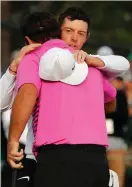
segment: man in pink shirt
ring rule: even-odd
[[[22,132],[27,121],[34,108],[33,116],[34,120],[33,122],[35,139],[34,148],[39,152],[38,159],[36,177],[35,187],[40,186],[89,186],[97,186],[99,182],[102,187],[108,186],[109,177],[109,173],[105,150],[105,148],[108,144],[105,123],[104,102],[108,103],[114,99],[116,94],[116,91],[98,69],[90,67],[88,70],[88,74],[83,81],[80,81],[80,85],[73,86],[73,80],[66,82],[66,79],[60,74],[60,80],[59,78],[53,82],[52,77],[46,64],[47,62],[43,64],[44,71],[50,74],[46,76],[51,78],[49,79],[42,75],[43,81],[39,76],[39,62],[42,60],[43,54],[48,55],[49,50],[54,47],[65,48],[70,52],[71,49],[62,41],[57,39],[48,41],[46,43],[46,40],[57,37],[57,34],[50,36],[50,32],[48,32],[49,38],[44,37],[47,33],[45,32],[41,34],[39,40],[43,43],[41,48],[31,53],[24,57],[19,67],[17,81],[17,89],[19,90],[14,103],[11,124],[9,140],[9,154],[12,149],[12,141],[18,145],[19,136]],[[40,30],[46,29],[46,27],[42,27],[39,20],[36,19]],[[88,24],[85,19],[83,24],[89,25]],[[26,36],[32,36],[30,32]],[[76,64],[72,71],[76,70]],[[52,67],[53,73],[55,67]],[[26,38],[31,41],[30,37]],[[12,158],[12,154],[10,154],[10,158]],[[95,168],[97,172],[95,176]],[[17,152],[17,149],[12,151]],[[49,31],[52,28],[48,28]],[[54,19],[52,20],[55,24]]]

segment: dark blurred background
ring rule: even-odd
[[[65,9],[70,6],[74,6],[75,5],[81,7],[86,11],[87,11],[91,18],[91,27],[90,29],[91,35],[86,46],[89,53],[96,53],[97,47],[104,45],[108,45],[113,48],[116,54],[121,54],[126,57],[132,48],[132,3],[129,1],[120,1],[115,2],[111,1],[112,2],[104,1],[101,2],[97,1],[1,1],[1,27],[2,31],[1,44],[2,54],[1,52],[2,64],[2,72],[4,72],[10,62],[10,58],[11,52],[16,49],[20,48],[24,45],[22,36],[19,30],[19,26],[21,18],[23,18],[27,13],[35,11],[48,11],[56,15],[56,18]]]
[[[71,6],[78,6],[83,8],[89,15],[91,17],[90,36],[84,48],[89,54],[96,54],[98,49],[102,46],[108,46],[112,49],[114,54],[123,56],[127,58],[131,64],[131,68],[126,76],[119,77],[111,83],[117,88],[118,93],[117,99],[119,103],[117,110],[114,114],[110,114],[110,116],[105,116],[108,120],[110,119],[115,120],[115,116],[118,116],[120,124],[121,118],[125,113],[118,109],[126,107],[127,114],[126,121],[122,124],[122,128],[123,136],[119,137],[112,134],[109,135],[111,145],[108,156],[112,170],[115,166],[115,170],[123,175],[121,180],[124,180],[124,185],[121,187],[132,187],[132,1],[101,1],[103,2],[97,1],[2,1],[1,4],[1,60],[2,64],[1,71],[2,74],[4,74],[10,63],[15,51],[19,50],[20,48],[24,46],[24,39],[23,39],[19,29],[20,20],[27,14],[36,11],[47,11],[54,14],[58,18],[59,14],[67,8]],[[1,133],[2,141],[2,148],[1,153],[2,157],[1,159],[3,164],[6,157],[6,145],[7,141],[4,135],[3,128]],[[123,99],[121,99],[122,91],[125,96],[127,101],[124,107],[123,103]],[[120,149],[118,143],[119,138],[124,141]],[[113,148],[113,144],[118,146]],[[116,143],[112,143],[114,139]],[[125,172],[123,168],[125,164]]]

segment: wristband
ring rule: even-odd
[[[12,70],[9,66],[9,70],[14,73],[17,74],[17,72]]]

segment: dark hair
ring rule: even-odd
[[[27,36],[32,40],[36,42],[44,43],[45,42],[50,39],[55,38],[60,38],[60,27],[56,19],[52,14],[45,12],[35,12],[26,16],[21,23],[20,27],[23,35],[24,37]]]
[[[115,78],[118,79],[116,80],[123,81],[123,77],[119,76]]]
[[[90,26],[90,19],[87,13],[84,11],[79,7],[71,7],[67,8],[62,14],[61,13],[59,17],[59,21],[60,27],[64,22],[65,18],[69,18],[68,19],[73,21],[74,20],[81,20],[85,22],[87,22],[88,26]]]

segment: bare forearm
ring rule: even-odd
[[[112,101],[105,104],[105,113],[110,113],[115,111],[116,109],[116,99],[112,100]]]
[[[85,60],[86,62],[89,66],[96,67],[96,68],[99,67],[104,67],[105,65],[103,61],[97,57],[93,57],[89,55],[88,54]]]
[[[19,91],[14,102],[12,109],[11,120],[9,134],[9,141],[19,141],[19,139],[23,131],[30,116],[34,107],[36,101],[37,95],[37,90],[34,85],[24,85]],[[26,89],[24,88],[27,87]]]

